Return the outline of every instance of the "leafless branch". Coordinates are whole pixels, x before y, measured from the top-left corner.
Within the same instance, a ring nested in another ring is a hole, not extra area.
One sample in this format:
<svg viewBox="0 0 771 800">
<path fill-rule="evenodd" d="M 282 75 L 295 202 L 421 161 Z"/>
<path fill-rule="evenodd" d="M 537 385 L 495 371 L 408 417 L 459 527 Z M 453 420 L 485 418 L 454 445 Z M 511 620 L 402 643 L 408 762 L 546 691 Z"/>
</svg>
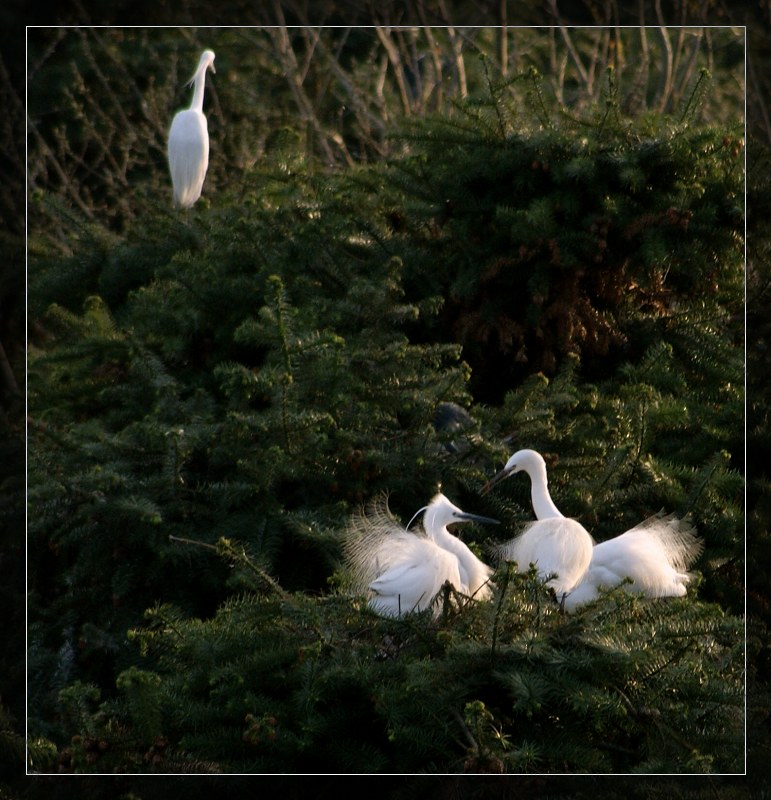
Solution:
<svg viewBox="0 0 771 800">
<path fill-rule="evenodd" d="M 382 26 L 376 26 L 375 30 L 379 39 L 385 50 L 396 80 L 401 100 L 403 112 L 406 116 L 411 116 L 412 111 L 403 71 L 401 57 L 398 50 L 391 37 L 391 30 Z"/>
</svg>

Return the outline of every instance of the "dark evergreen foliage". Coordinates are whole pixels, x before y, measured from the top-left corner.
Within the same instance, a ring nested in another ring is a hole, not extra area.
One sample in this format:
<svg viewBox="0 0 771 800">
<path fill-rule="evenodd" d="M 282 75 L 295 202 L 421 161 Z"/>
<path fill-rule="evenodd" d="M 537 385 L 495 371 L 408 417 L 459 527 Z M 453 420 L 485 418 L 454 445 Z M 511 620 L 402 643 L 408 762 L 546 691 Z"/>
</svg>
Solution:
<svg viewBox="0 0 771 800">
<path fill-rule="evenodd" d="M 399 184 L 411 203 L 398 211 L 410 256 L 405 279 L 409 294 L 444 297 L 442 312 L 425 336 L 460 342 L 473 371 L 472 386 L 477 400 L 498 403 L 507 388 L 535 370 L 551 374 L 567 354 L 580 354 L 586 376 L 607 376 L 623 360 L 639 360 L 650 345 L 664 338 L 682 351 L 685 339 L 707 334 L 703 350 L 709 363 L 713 329 L 729 324 L 728 315 L 740 314 L 742 273 L 743 153 L 740 122 L 734 132 L 691 125 L 695 102 L 677 119 L 654 116 L 631 124 L 618 116 L 613 72 L 608 69 L 606 109 L 592 117 L 577 119 L 549 111 L 540 99 L 536 109 L 514 105 L 504 86 L 491 83 L 489 104 L 466 107 L 459 118 L 443 118 L 414 132 L 422 147 L 422 154 L 399 165 Z M 530 94 L 540 98 L 542 80 L 534 71 L 524 78 L 531 86 Z M 690 361 L 697 349 L 692 341 L 682 360 Z"/>
<path fill-rule="evenodd" d="M 59 765 L 76 770 L 110 771 L 116 766 L 144 771 L 185 772 L 199 767 L 205 753 L 213 771 L 313 773 L 388 772 L 730 772 L 740 768 L 742 731 L 741 630 L 737 620 L 692 602 L 642 603 L 615 595 L 574 618 L 564 617 L 535 577 L 504 573 L 497 576 L 500 589 L 494 601 L 448 612 L 438 625 L 426 614 L 403 621 L 382 621 L 347 598 L 263 597 L 248 594 L 225 603 L 211 623 L 202 623 L 166 606 L 148 612 L 145 627 L 132 633 L 151 670 L 130 668 L 117 677 L 118 698 L 99 705 L 96 687 L 76 683 L 60 694 L 60 702 L 82 736 L 57 757 Z M 102 742 L 100 749 L 89 750 L 89 742 Z"/>
</svg>

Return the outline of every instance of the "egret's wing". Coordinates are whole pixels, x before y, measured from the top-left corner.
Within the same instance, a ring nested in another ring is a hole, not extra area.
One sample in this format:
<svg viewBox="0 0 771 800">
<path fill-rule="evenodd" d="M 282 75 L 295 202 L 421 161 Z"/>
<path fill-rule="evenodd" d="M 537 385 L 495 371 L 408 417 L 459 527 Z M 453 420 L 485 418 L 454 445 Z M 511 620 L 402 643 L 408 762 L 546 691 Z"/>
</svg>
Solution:
<svg viewBox="0 0 771 800">
<path fill-rule="evenodd" d="M 427 608 L 447 581 L 457 588 L 461 585 L 457 558 L 428 540 L 415 537 L 412 550 L 402 554 L 403 560 L 397 562 L 370 583 L 369 589 L 376 594 L 371 603 L 376 609 L 386 603 L 390 608 L 397 607 L 402 614 Z"/>
<path fill-rule="evenodd" d="M 685 586 L 691 578 L 684 570 L 684 564 L 692 559 L 693 554 L 700 552 L 701 544 L 698 540 L 685 538 L 675 529 L 655 525 L 646 527 L 639 526 L 619 536 L 599 544 L 595 548 L 589 572 L 589 579 L 597 586 L 613 587 L 628 578 L 633 581 L 628 590 L 643 593 L 650 597 L 672 596 L 683 596 L 686 592 Z"/>
<path fill-rule="evenodd" d="M 385 537 L 402 528 L 389 511 L 386 494 L 372 500 L 366 510 L 362 509 L 350 518 L 343 540 L 343 551 L 347 570 L 351 578 L 353 591 L 363 591 L 378 574 L 378 551 L 382 546 Z"/>
<path fill-rule="evenodd" d="M 378 594 L 389 595 L 399 595 L 414 598 L 416 602 L 422 598 L 427 603 L 442 586 L 440 574 L 440 566 L 434 558 L 437 554 L 433 552 L 419 552 L 410 553 L 409 560 L 394 564 L 377 577 L 370 583 L 369 588 Z M 419 544 L 425 544 L 419 540 Z"/>
</svg>

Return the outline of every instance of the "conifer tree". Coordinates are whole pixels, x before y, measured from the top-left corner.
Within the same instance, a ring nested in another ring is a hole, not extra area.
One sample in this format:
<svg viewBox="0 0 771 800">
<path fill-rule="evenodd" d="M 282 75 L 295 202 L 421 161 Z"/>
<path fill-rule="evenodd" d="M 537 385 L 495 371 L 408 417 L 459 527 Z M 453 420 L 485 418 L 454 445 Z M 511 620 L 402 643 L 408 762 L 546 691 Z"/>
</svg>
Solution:
<svg viewBox="0 0 771 800">
<path fill-rule="evenodd" d="M 441 479 L 431 418 L 439 402 L 465 400 L 466 371 L 453 344 L 411 344 L 400 330 L 400 320 L 421 314 L 421 308 L 402 301 L 401 265 L 340 209 L 334 183 L 317 190 L 309 183 L 304 197 L 295 186 L 280 212 L 255 208 L 249 218 L 229 209 L 218 219 L 194 223 L 181 238 L 161 225 L 155 238 L 92 251 L 89 273 L 72 285 L 78 292 L 48 306 L 45 325 L 58 344 L 31 361 L 30 400 L 36 420 L 33 428 L 30 543 L 37 567 L 31 586 L 48 628 L 56 618 L 69 621 L 33 650 L 34 681 L 50 711 L 54 691 L 83 672 L 93 677 L 130 663 L 123 635 L 136 615 L 171 592 L 189 613 L 209 615 L 227 595 L 226 574 L 202 550 L 179 545 L 182 540 L 214 544 L 222 535 L 247 543 L 262 565 L 288 588 L 323 589 L 338 557 L 338 533 L 350 509 L 376 488 L 399 490 L 393 476 L 410 464 L 411 474 L 402 478 L 406 505 L 425 502 L 425 489 Z M 31 299 L 41 311 L 59 294 L 61 275 L 42 264 Z M 131 288 L 126 276 L 142 282 Z M 77 256 L 66 267 L 79 268 Z"/>
<path fill-rule="evenodd" d="M 579 120 L 546 107 L 540 77 L 534 70 L 509 82 L 526 81 L 531 104 L 517 105 L 518 97 L 490 77 L 489 103 L 465 107 L 461 116 L 436 119 L 416 127 L 408 136 L 420 155 L 399 163 L 392 178 L 404 194 L 405 204 L 393 209 L 408 248 L 406 290 L 420 297 L 436 294 L 445 300 L 439 317 L 426 319 L 433 336 L 464 344 L 464 356 L 473 369 L 472 385 L 476 398 L 499 403 L 506 389 L 534 371 L 551 375 L 568 354 L 580 355 L 586 376 L 608 375 L 624 360 L 638 361 L 654 342 L 665 339 L 683 350 L 683 360 L 694 363 L 696 374 L 723 355 L 714 351 L 714 330 L 733 326 L 733 345 L 741 332 L 731 318 L 741 310 L 743 172 L 741 126 L 732 131 L 693 124 L 709 76 L 702 74 L 681 114 L 672 117 L 654 116 L 629 122 L 619 111 L 612 69 L 607 72 L 606 108 Z"/>
</svg>

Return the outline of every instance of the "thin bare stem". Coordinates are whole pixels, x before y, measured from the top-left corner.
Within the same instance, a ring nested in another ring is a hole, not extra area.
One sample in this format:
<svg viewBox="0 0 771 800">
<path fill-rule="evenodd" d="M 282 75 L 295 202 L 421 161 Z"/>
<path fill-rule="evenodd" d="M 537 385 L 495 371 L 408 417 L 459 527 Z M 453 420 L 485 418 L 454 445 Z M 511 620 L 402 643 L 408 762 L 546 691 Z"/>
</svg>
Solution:
<svg viewBox="0 0 771 800">
<path fill-rule="evenodd" d="M 659 29 L 665 54 L 665 70 L 662 79 L 658 109 L 661 114 L 666 107 L 671 95 L 673 87 L 673 52 L 670 38 L 663 17 L 660 0 L 655 0 L 655 7 L 657 18 L 659 22 Z"/>
<path fill-rule="evenodd" d="M 375 27 L 377 36 L 384 48 L 394 73 L 401 100 L 404 113 L 410 117 L 412 110 L 406 85 L 401 57 L 391 37 L 390 29 L 379 26 Z"/>
<path fill-rule="evenodd" d="M 277 54 L 282 64 L 290 90 L 300 113 L 300 118 L 311 126 L 317 137 L 319 145 L 327 162 L 333 164 L 335 159 L 324 132 L 313 107 L 303 87 L 302 80 L 302 74 L 288 35 L 288 31 L 279 0 L 274 0 L 273 7 L 279 26 L 268 29 L 272 36 Z"/>
<path fill-rule="evenodd" d="M 502 76 L 505 80 L 508 74 L 508 39 L 507 16 L 507 0 L 500 0 L 500 12 L 501 25 L 499 33 L 500 39 L 500 67 Z"/>
<path fill-rule="evenodd" d="M 759 89 L 751 93 L 754 98 L 763 121 L 763 127 L 765 131 L 768 143 L 771 143 L 771 118 L 764 99 L 764 92 L 760 90 L 760 85 L 760 80 L 755 69 L 754 59 L 752 51 L 748 51 L 747 58 L 747 69 L 749 77 L 749 81 L 754 85 L 759 87 Z"/>
<path fill-rule="evenodd" d="M 66 172 L 51 148 L 39 132 L 33 120 L 28 117 L 27 121 L 28 129 L 33 135 L 37 144 L 45 155 L 47 161 L 60 179 L 62 187 L 65 191 L 75 206 L 89 219 L 94 219 L 94 214 L 92 210 L 83 200 L 73 186 Z"/>
<path fill-rule="evenodd" d="M 591 92 L 591 80 L 577 51 L 570 35 L 557 8 L 557 4 L 556 0 L 549 0 L 549 7 L 554 17 L 557 22 L 564 42 L 573 61 L 581 79 L 590 94 Z"/>
</svg>

